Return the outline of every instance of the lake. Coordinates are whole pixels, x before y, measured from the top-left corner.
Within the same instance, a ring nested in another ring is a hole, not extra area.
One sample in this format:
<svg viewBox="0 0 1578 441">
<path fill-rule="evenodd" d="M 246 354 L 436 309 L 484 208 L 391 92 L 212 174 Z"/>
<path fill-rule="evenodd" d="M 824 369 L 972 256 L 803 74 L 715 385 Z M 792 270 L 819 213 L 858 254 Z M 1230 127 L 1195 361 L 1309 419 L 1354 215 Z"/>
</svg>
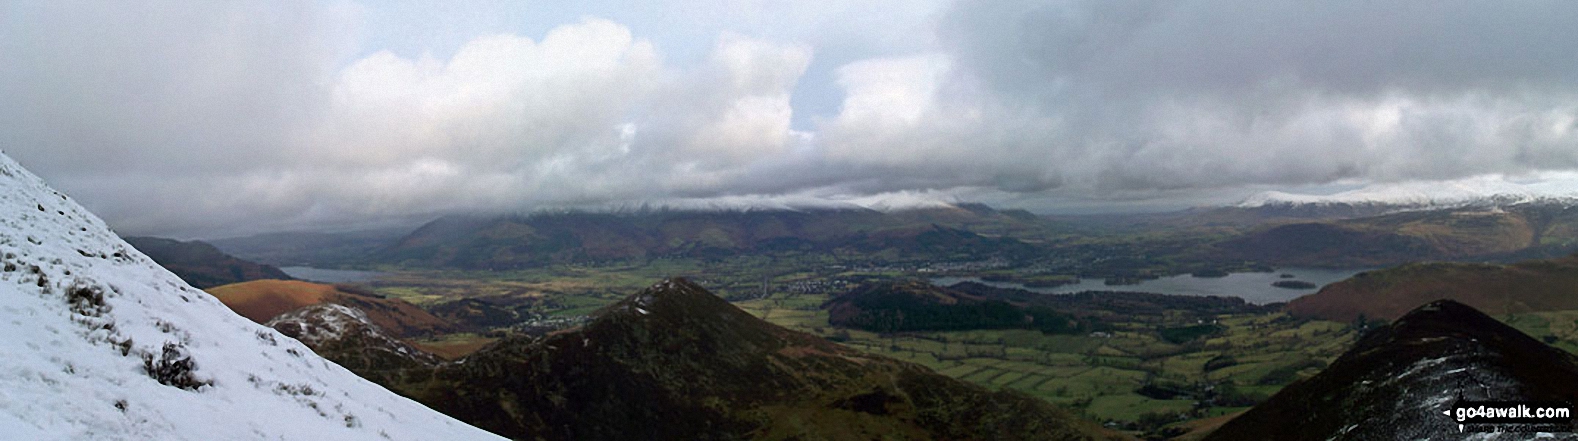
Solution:
<svg viewBox="0 0 1578 441">
<path fill-rule="evenodd" d="M 1211 295 L 1240 297 L 1251 303 L 1260 304 L 1283 302 L 1318 291 L 1324 285 L 1345 279 L 1368 269 L 1334 269 L 1290 267 L 1267 273 L 1232 273 L 1225 277 L 1213 278 L 1196 277 L 1186 274 L 1147 280 L 1131 285 L 1106 285 L 1102 279 L 1083 279 L 1078 283 L 1049 288 L 1027 288 L 1017 283 L 995 282 L 986 282 L 974 277 L 941 277 L 932 279 L 932 283 L 945 286 L 964 281 L 972 281 L 999 287 L 1016 288 L 1047 294 L 1065 294 L 1086 291 L 1125 291 L 1180 295 L 1206 296 Z M 1317 288 L 1303 289 L 1291 289 L 1275 287 L 1271 283 L 1288 280 L 1304 281 L 1314 284 Z M 1292 274 L 1294 278 L 1282 278 L 1281 274 Z"/>
<path fill-rule="evenodd" d="M 323 283 L 352 283 L 369 281 L 385 275 L 381 272 L 370 271 L 325 269 L 301 266 L 279 267 L 283 272 L 294 278 L 307 281 Z"/>
</svg>

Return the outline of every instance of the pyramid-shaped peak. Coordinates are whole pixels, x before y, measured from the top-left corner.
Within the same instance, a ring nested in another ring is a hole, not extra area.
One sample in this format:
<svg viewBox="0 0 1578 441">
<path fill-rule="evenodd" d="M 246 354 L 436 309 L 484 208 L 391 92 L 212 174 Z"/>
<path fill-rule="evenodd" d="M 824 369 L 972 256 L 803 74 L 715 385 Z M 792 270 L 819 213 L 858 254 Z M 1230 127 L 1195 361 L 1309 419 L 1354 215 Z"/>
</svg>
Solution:
<svg viewBox="0 0 1578 441">
<path fill-rule="evenodd" d="M 718 301 L 723 301 L 698 284 L 683 277 L 672 277 L 661 281 L 647 288 L 643 292 L 636 295 L 636 297 L 644 296 L 649 299 L 656 299 L 660 298 L 670 301 L 677 299 L 697 300 L 714 299 Z"/>
<path fill-rule="evenodd" d="M 1405 319 L 1414 321 L 1427 320 L 1455 320 L 1468 319 L 1472 320 L 1491 319 L 1489 316 L 1471 307 L 1451 299 L 1440 299 L 1420 306 L 1409 312 L 1398 320 L 1398 325 L 1402 325 Z"/>
<path fill-rule="evenodd" d="M 698 313 L 737 309 L 725 300 L 712 293 L 700 285 L 682 277 L 672 277 L 654 284 L 604 309 L 605 312 L 634 311 L 638 314 L 649 314 L 655 311 Z"/>
<path fill-rule="evenodd" d="M 1434 301 L 1418 307 L 1400 317 L 1392 323 L 1390 332 L 1400 339 L 1417 338 L 1433 338 L 1449 336 L 1458 336 L 1481 339 L 1493 336 L 1514 335 L 1522 335 L 1519 331 L 1474 308 L 1453 300 L 1443 299 Z"/>
</svg>

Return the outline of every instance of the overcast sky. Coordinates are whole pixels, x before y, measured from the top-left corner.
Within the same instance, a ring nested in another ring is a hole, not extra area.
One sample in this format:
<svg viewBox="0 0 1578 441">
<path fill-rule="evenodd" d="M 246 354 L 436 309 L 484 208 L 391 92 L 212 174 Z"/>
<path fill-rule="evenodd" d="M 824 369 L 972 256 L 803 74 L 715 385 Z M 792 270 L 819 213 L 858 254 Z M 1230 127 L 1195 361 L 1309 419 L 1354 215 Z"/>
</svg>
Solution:
<svg viewBox="0 0 1578 441">
<path fill-rule="evenodd" d="M 1267 189 L 1326 189 L 1495 175 L 1531 180 L 1578 167 L 1578 1 L 1386 1 L 764 1 L 367 2 L 73 2 L 0 1 L 0 148 L 126 233 L 195 237 L 417 221 L 448 212 L 526 210 L 676 200 L 973 200 L 1046 212 L 1158 209 L 1234 201 Z"/>
</svg>

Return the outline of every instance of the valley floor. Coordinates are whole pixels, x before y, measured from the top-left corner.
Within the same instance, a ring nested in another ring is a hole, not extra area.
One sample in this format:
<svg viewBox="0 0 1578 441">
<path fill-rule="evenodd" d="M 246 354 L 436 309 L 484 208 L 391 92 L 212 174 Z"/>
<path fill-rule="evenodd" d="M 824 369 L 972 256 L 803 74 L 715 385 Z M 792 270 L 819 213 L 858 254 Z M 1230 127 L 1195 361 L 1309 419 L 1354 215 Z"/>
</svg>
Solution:
<svg viewBox="0 0 1578 441">
<path fill-rule="evenodd" d="M 1115 331 L 1072 335 L 1050 335 L 1031 330 L 983 330 L 882 334 L 827 326 L 827 312 L 816 307 L 827 297 L 818 295 L 787 295 L 736 303 L 740 307 L 775 324 L 822 336 L 862 350 L 922 364 L 943 374 L 994 388 L 1012 389 L 1083 412 L 1088 417 L 1119 426 L 1214 417 L 1239 411 L 1269 396 L 1294 379 L 1313 375 L 1349 347 L 1357 333 L 1346 323 L 1296 320 L 1281 313 L 1222 315 L 1215 319 L 1222 330 L 1218 334 L 1179 344 L 1162 340 L 1155 331 L 1159 327 L 1194 323 L 1119 322 Z"/>
</svg>

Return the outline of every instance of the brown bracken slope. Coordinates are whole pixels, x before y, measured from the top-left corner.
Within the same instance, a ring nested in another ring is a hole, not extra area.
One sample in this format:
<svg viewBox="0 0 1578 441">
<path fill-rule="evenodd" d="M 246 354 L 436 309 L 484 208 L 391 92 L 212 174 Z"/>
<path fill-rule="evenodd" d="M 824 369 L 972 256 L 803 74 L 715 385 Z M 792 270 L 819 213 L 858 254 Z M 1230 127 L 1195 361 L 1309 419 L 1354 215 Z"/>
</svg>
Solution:
<svg viewBox="0 0 1578 441">
<path fill-rule="evenodd" d="M 350 292 L 343 287 L 300 281 L 258 280 L 210 288 L 206 290 L 239 314 L 258 323 L 265 323 L 282 314 L 304 307 L 326 303 L 334 303 L 358 309 L 366 313 L 374 324 L 398 337 L 410 337 L 448 332 L 452 325 L 405 301 L 380 297 L 366 293 Z"/>
<path fill-rule="evenodd" d="M 1391 320 L 1401 316 L 1415 306 L 1439 299 L 1455 300 L 1495 316 L 1524 312 L 1578 309 L 1578 255 L 1555 259 L 1526 261 L 1508 265 L 1445 263 L 1410 264 L 1388 269 L 1365 272 L 1343 281 L 1331 284 L 1316 293 L 1292 300 L 1286 308 L 1294 315 L 1340 321 L 1351 321 L 1362 315 L 1368 319 Z"/>
</svg>

